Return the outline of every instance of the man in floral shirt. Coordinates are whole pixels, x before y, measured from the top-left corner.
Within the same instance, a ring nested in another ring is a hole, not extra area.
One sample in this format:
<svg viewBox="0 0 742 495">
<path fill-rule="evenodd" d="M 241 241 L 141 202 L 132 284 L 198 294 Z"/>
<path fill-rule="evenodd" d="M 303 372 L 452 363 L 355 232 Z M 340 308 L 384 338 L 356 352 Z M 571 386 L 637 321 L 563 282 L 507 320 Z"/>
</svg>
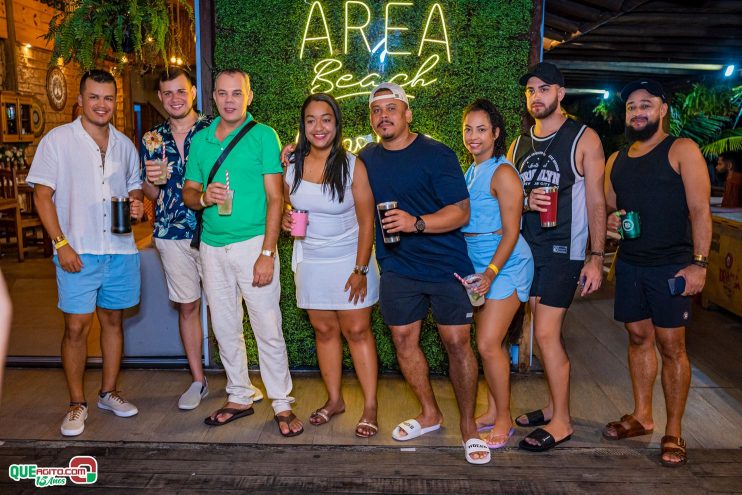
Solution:
<svg viewBox="0 0 742 495">
<path fill-rule="evenodd" d="M 195 111 L 196 88 L 192 76 L 181 68 L 172 68 L 162 73 L 159 79 L 158 96 L 169 118 L 145 134 L 140 149 L 142 164 L 143 189 L 146 196 L 155 203 L 154 241 L 161 257 L 167 281 L 169 297 L 178 306 L 180 334 L 192 375 L 192 383 L 179 399 L 178 405 L 180 409 L 188 410 L 196 408 L 208 393 L 208 386 L 203 372 L 202 359 L 202 329 L 200 321 L 201 269 L 198 251 L 190 247 L 196 225 L 195 213 L 183 204 L 182 191 L 187 160 L 192 137 L 200 130 L 209 126 L 212 119 Z M 164 184 L 156 185 L 160 181 L 161 169 L 157 162 L 164 159 L 167 163 L 167 179 Z"/>
</svg>

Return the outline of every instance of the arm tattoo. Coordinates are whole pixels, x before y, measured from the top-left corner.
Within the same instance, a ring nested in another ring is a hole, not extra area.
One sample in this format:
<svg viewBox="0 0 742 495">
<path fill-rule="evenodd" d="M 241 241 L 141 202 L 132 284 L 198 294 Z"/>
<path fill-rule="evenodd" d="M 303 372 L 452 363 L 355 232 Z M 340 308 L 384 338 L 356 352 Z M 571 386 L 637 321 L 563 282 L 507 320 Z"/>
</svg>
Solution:
<svg viewBox="0 0 742 495">
<path fill-rule="evenodd" d="M 465 211 L 468 211 L 470 207 L 470 202 L 469 198 L 468 198 L 455 203 L 455 207 L 456 206 Z"/>
</svg>

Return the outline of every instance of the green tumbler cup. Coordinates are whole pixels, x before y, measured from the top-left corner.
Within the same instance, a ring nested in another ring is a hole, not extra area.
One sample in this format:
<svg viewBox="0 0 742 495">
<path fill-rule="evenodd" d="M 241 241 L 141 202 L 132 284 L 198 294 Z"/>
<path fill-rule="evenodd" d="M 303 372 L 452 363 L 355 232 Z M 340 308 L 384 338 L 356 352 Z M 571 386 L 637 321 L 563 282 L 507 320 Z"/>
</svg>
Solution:
<svg viewBox="0 0 742 495">
<path fill-rule="evenodd" d="M 639 213 L 635 211 L 631 211 L 621 216 L 620 233 L 622 239 L 635 239 L 641 236 L 641 225 Z"/>
</svg>

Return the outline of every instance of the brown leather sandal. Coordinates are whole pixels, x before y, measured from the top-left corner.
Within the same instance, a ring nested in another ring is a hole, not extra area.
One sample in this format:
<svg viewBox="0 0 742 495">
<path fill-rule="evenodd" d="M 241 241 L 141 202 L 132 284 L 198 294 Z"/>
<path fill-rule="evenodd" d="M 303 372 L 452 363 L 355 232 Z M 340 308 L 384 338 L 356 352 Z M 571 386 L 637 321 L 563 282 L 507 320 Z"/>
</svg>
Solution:
<svg viewBox="0 0 742 495">
<path fill-rule="evenodd" d="M 609 440 L 617 440 L 650 434 L 653 432 L 653 429 L 647 429 L 633 417 L 633 415 L 628 414 L 623 416 L 622 416 L 620 420 L 608 423 L 604 428 L 602 432 L 603 437 Z M 616 431 L 616 435 L 612 435 L 608 434 L 609 427 Z M 622 423 L 628 423 L 629 428 L 626 428 Z"/>
<path fill-rule="evenodd" d="M 280 434 L 285 437 L 293 437 L 299 435 L 304 432 L 303 426 L 299 431 L 292 431 L 290 426 L 291 422 L 298 418 L 296 416 L 292 411 L 288 416 L 283 416 L 275 415 L 274 419 L 278 425 Z M 288 428 L 288 432 L 284 433 L 280 428 L 281 424 L 285 424 Z"/>
<path fill-rule="evenodd" d="M 687 463 L 686 442 L 680 437 L 676 437 L 667 435 L 662 437 L 661 444 L 661 462 L 664 467 L 676 467 L 681 466 Z M 663 456 L 668 453 L 673 455 L 680 460 L 677 461 L 666 461 Z M 674 444 L 674 446 L 667 446 L 664 444 Z"/>
</svg>

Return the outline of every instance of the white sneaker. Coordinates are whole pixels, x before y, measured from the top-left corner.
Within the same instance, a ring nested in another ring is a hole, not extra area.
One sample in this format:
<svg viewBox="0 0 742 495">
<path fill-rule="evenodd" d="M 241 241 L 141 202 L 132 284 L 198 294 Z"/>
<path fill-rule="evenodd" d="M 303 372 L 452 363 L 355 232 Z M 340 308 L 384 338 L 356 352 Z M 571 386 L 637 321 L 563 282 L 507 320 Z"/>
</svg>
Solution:
<svg viewBox="0 0 742 495">
<path fill-rule="evenodd" d="M 253 391 L 254 393 L 252 397 L 252 401 L 255 403 L 263 400 L 264 396 L 262 392 L 259 388 L 254 385 L 251 384 L 250 387 Z"/>
<path fill-rule="evenodd" d="M 204 382 L 193 382 L 190 386 L 180 397 L 178 403 L 179 410 L 192 410 L 199 406 L 201 400 L 208 395 L 208 384 L 206 379 L 204 376 Z"/>
<path fill-rule="evenodd" d="M 81 404 L 79 404 L 69 409 L 61 425 L 61 433 L 65 436 L 77 436 L 84 432 L 85 422 L 88 416 L 88 408 Z"/>
<path fill-rule="evenodd" d="M 99 393 L 98 398 L 97 407 L 106 410 L 113 412 L 116 416 L 123 417 L 128 417 L 136 415 L 138 412 L 138 408 L 119 395 L 117 391 L 106 392 L 105 396 L 101 398 Z"/>
</svg>

